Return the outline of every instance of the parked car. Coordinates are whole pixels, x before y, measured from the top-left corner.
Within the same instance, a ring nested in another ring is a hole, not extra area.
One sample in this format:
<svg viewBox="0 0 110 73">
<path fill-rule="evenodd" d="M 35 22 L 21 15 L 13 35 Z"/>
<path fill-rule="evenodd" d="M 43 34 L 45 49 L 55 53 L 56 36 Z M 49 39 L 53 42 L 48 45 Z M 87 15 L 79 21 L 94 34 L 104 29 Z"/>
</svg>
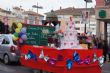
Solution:
<svg viewBox="0 0 110 73">
<path fill-rule="evenodd" d="M 5 64 L 10 64 L 10 62 L 18 62 L 19 60 L 20 52 L 16 44 L 16 41 L 13 41 L 12 36 L 11 34 L 0 34 L 0 59 L 2 59 L 3 60 Z"/>
</svg>

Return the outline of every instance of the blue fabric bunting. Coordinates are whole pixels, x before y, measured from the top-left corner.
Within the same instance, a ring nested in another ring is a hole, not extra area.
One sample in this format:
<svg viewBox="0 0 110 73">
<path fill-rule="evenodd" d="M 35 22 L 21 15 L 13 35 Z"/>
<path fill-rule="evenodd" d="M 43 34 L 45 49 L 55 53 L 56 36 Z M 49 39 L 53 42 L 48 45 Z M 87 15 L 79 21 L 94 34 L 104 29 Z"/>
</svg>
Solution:
<svg viewBox="0 0 110 73">
<path fill-rule="evenodd" d="M 71 69 L 73 65 L 73 61 L 70 59 L 69 58 L 66 62 L 66 65 L 67 69 L 71 70 L 69 69 Z"/>
<path fill-rule="evenodd" d="M 29 50 L 28 55 L 31 57 L 29 58 L 33 58 L 33 53 Z"/>
<path fill-rule="evenodd" d="M 28 55 L 27 53 L 27 58 L 30 59 L 32 58 L 36 61 L 37 60 L 37 56 L 34 54 L 29 50 Z"/>
<path fill-rule="evenodd" d="M 31 59 L 32 58 L 30 54 L 28 54 L 27 57 L 27 59 Z"/>
<path fill-rule="evenodd" d="M 34 53 L 33 55 L 33 58 L 36 62 L 37 58 L 37 57 Z"/>
<path fill-rule="evenodd" d="M 78 53 L 75 51 L 73 55 L 73 59 L 75 62 L 79 62 L 80 61 L 80 57 Z"/>
</svg>

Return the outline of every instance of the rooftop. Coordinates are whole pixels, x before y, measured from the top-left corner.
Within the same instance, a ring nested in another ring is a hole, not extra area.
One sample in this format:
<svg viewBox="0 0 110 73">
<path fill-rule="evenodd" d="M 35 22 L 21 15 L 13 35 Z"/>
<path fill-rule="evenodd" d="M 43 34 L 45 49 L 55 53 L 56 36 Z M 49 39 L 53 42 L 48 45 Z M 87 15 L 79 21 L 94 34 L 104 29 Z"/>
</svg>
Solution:
<svg viewBox="0 0 110 73">
<path fill-rule="evenodd" d="M 23 10 L 25 9 L 22 9 L 20 5 L 20 7 L 15 6 L 14 8 L 13 6 L 13 9 L 20 10 L 24 11 Z"/>
<path fill-rule="evenodd" d="M 84 8 L 78 8 L 70 7 L 68 8 L 56 10 L 54 10 L 54 13 L 57 15 L 81 15 L 83 11 L 87 11 L 85 10 L 90 11 L 90 14 L 95 14 L 95 9 L 93 8 L 86 8 L 88 9 Z M 44 13 L 47 15 L 51 13 L 52 12 L 46 12 L 48 13 Z"/>
<path fill-rule="evenodd" d="M 39 16 L 44 16 L 33 11 L 24 11 L 24 14 L 32 15 Z"/>
<path fill-rule="evenodd" d="M 9 8 L 9 10 L 5 10 L 1 8 L 0 7 L 0 12 L 2 12 L 10 14 L 11 12 Z"/>
</svg>

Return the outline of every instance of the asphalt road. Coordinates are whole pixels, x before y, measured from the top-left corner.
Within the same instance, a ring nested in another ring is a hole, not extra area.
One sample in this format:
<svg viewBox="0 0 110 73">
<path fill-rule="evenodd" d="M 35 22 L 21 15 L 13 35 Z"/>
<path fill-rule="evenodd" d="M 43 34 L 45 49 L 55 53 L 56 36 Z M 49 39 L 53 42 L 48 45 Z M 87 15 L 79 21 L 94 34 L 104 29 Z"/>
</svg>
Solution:
<svg viewBox="0 0 110 73">
<path fill-rule="evenodd" d="M 29 68 L 24 67 L 19 64 L 13 63 L 15 64 L 8 65 L 4 65 L 0 60 L 0 73 L 33 73 L 31 69 Z"/>
<path fill-rule="evenodd" d="M 34 73 L 32 69 L 24 67 L 19 64 L 13 63 L 15 64 L 8 65 L 4 65 L 0 60 L 0 73 Z M 110 73 L 110 63 L 105 63 L 102 69 L 102 73 Z M 48 72 L 44 72 L 42 73 L 46 73 Z M 38 73 L 40 72 L 35 72 Z"/>
</svg>

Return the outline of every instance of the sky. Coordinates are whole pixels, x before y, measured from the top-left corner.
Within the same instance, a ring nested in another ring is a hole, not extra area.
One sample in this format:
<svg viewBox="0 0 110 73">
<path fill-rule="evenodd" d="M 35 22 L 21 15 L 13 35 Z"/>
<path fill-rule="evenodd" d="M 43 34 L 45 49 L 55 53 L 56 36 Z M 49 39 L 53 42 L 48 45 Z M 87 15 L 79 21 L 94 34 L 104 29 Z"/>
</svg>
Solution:
<svg viewBox="0 0 110 73">
<path fill-rule="evenodd" d="M 22 6 L 22 8 L 26 10 L 33 9 L 33 11 L 37 12 L 37 9 L 33 8 L 32 9 L 32 5 L 37 5 L 37 1 L 38 3 L 38 5 L 43 7 L 43 9 L 39 9 L 39 11 L 38 12 L 42 14 L 48 12 L 50 12 L 53 8 L 53 10 L 57 10 L 60 9 L 60 6 L 63 8 L 61 9 L 70 7 L 81 8 L 85 8 L 86 7 L 85 4 L 84 0 L 0 0 L 0 8 L 7 9 L 5 10 L 10 9 L 12 9 L 12 7 L 17 6 L 19 7 Z M 95 0 L 92 0 L 92 3 L 88 3 L 87 7 L 90 8 L 90 7 L 94 7 L 96 3 L 95 4 Z"/>
</svg>

